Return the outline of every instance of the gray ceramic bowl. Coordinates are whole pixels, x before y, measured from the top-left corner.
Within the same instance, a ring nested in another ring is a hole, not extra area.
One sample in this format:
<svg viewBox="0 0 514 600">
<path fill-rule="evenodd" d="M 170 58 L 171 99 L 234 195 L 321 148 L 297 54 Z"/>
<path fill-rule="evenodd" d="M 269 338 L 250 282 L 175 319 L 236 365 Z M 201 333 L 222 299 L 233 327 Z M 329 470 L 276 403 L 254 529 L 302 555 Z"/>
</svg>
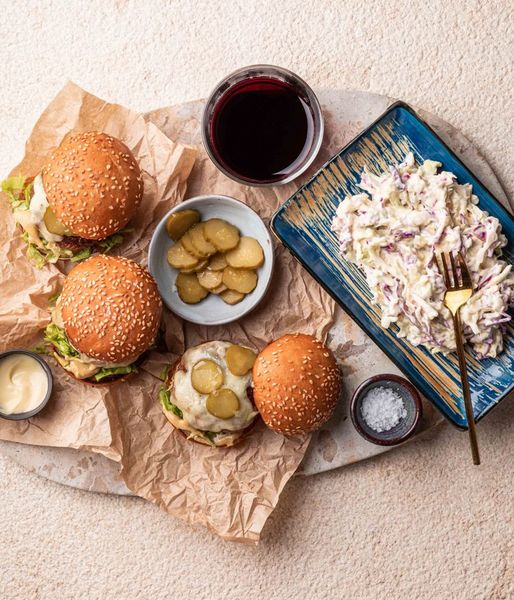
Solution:
<svg viewBox="0 0 514 600">
<path fill-rule="evenodd" d="M 413 435 L 422 416 L 422 403 L 420 395 L 414 386 L 405 378 L 393 374 L 375 375 L 363 382 L 354 393 L 351 402 L 351 417 L 356 430 L 367 440 L 377 445 L 390 446 L 400 444 Z M 407 414 L 396 426 L 386 431 L 378 432 L 368 426 L 362 415 L 361 408 L 363 399 L 370 390 L 379 387 L 389 388 L 400 395 L 403 401 Z"/>
<path fill-rule="evenodd" d="M 230 197 L 221 195 L 208 195 L 192 198 L 177 205 L 168 212 L 161 220 L 154 231 L 149 248 L 148 266 L 150 272 L 156 280 L 160 293 L 167 307 L 176 314 L 187 321 L 203 325 L 219 325 L 238 320 L 255 308 L 266 294 L 272 277 L 274 262 L 274 252 L 270 233 L 261 218 L 249 207 L 243 203 Z M 198 210 L 203 221 L 212 218 L 224 219 L 237 227 L 243 236 L 251 236 L 258 240 L 264 252 L 264 264 L 257 270 L 258 279 L 257 288 L 236 305 L 225 304 L 222 299 L 212 294 L 197 304 L 186 304 L 179 298 L 175 283 L 179 272 L 167 263 L 167 252 L 173 243 L 166 231 L 166 221 L 171 214 L 187 209 Z"/>
<path fill-rule="evenodd" d="M 8 414 L 10 415 L 5 414 L 0 411 L 0 418 L 11 420 L 23 420 L 31 418 L 42 411 L 48 402 L 52 394 L 53 386 L 53 376 L 51 370 L 45 361 L 37 353 L 25 350 L 20 350 L 16 349 L 0 353 L 0 361 L 10 355 L 17 354 L 21 354 L 29 356 L 33 358 L 41 365 L 47 376 L 48 386 L 47 392 L 41 403 L 35 408 L 33 410 L 22 413 Z"/>
</svg>

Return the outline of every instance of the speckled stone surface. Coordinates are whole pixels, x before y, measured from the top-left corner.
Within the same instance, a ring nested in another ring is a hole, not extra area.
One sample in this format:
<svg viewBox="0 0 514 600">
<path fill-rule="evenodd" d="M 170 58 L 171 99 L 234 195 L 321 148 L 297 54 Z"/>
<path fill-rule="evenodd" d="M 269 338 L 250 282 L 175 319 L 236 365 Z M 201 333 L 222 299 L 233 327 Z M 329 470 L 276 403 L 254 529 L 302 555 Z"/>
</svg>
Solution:
<svg viewBox="0 0 514 600">
<path fill-rule="evenodd" d="M 88 493 L 60 486 L 26 472 L 10 460 L 0 460 L 0 547 L 2 551 L 1 598 L 211 598 L 407 598 L 506 599 L 514 596 L 514 472 L 514 405 L 511 400 L 497 409 L 478 427 L 484 464 L 478 469 L 470 464 L 467 438 L 448 426 L 434 438 L 417 441 L 383 456 L 331 473 L 290 481 L 257 549 L 226 544 L 202 530 L 195 531 L 142 501 Z M 123 2 L 49 1 L 41 2 L 0 2 L 2 93 L 0 117 L 0 169 L 4 172 L 21 157 L 22 145 L 39 113 L 68 77 L 99 96 L 143 111 L 205 96 L 218 79 L 234 68 L 255 62 L 275 62 L 298 72 L 316 88 L 360 89 L 401 98 L 424 108 L 453 124 L 478 146 L 510 195 L 514 192 L 512 83 L 514 10 L 511 1 L 439 1 L 316 2 L 253 0 L 234 2 Z"/>
<path fill-rule="evenodd" d="M 313 475 L 361 461 L 394 449 L 394 447 L 378 446 L 365 441 L 354 428 L 348 413 L 351 395 L 358 385 L 371 375 L 382 373 L 402 373 L 360 328 L 338 307 L 335 325 L 330 334 L 330 344 L 343 365 L 344 392 L 335 414 L 328 424 L 315 434 L 297 474 Z M 91 491 L 108 492 L 125 495 L 130 493 L 119 476 L 119 465 L 95 454 L 67 449 L 36 447 L 0 441 L 0 455 L 8 456 L 30 470 L 53 481 Z M 322 90 L 317 94 L 323 108 L 326 129 L 324 144 L 312 172 L 368 124 L 375 120 L 394 100 L 388 97 L 364 92 L 337 90 Z M 508 200 L 492 170 L 474 146 L 457 130 L 436 116 L 419 109 L 420 114 L 477 174 L 505 205 L 509 205 Z M 174 139 L 187 143 L 201 144 L 199 127 L 204 101 L 194 101 L 150 113 L 147 117 Z M 425 400 L 423 418 L 416 435 L 437 434 L 436 426 L 442 424 L 443 417 Z M 308 179 L 311 175 L 305 175 L 302 180 Z"/>
</svg>

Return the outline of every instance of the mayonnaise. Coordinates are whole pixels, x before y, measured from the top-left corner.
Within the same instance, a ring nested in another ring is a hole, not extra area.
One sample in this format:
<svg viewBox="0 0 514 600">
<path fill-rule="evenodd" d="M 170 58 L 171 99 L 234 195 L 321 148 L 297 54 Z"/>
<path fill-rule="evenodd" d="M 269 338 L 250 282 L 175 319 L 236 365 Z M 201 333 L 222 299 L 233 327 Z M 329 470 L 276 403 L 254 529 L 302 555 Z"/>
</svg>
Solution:
<svg viewBox="0 0 514 600">
<path fill-rule="evenodd" d="M 40 231 L 43 238 L 50 242 L 57 242 L 62 241 L 63 236 L 50 232 L 47 228 L 44 219 L 46 210 L 48 209 L 49 205 L 42 181 L 41 175 L 39 175 L 34 179 L 33 190 L 33 195 L 30 204 L 29 209 L 35 216 Z"/>
<path fill-rule="evenodd" d="M 49 384 L 46 372 L 36 359 L 28 355 L 15 353 L 0 359 L 0 413 L 7 415 L 29 412 L 41 405 L 47 393 Z"/>
<path fill-rule="evenodd" d="M 39 175 L 34 179 L 33 186 L 33 193 L 28 210 L 17 209 L 14 213 L 15 219 L 29 235 L 29 241 L 39 247 L 44 247 L 41 241 L 41 237 L 50 242 L 58 242 L 62 240 L 63 236 L 52 233 L 47 229 L 44 219 L 45 213 L 49 205 L 45 192 L 41 176 Z"/>
</svg>

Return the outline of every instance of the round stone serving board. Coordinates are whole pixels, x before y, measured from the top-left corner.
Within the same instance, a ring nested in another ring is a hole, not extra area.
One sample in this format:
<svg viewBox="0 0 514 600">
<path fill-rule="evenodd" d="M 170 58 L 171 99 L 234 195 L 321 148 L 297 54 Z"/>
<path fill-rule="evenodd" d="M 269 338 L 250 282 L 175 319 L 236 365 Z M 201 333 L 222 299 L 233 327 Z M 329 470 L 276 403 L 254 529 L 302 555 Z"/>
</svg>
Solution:
<svg viewBox="0 0 514 600">
<path fill-rule="evenodd" d="M 332 332 L 330 345 L 342 363 L 345 383 L 345 398 L 331 422 L 315 435 L 298 473 L 304 475 L 311 475 L 363 460 L 392 449 L 371 444 L 362 439 L 355 430 L 348 415 L 348 401 L 352 392 L 363 379 L 378 373 L 400 373 L 396 367 L 342 310 L 338 308 L 336 322 Z M 119 476 L 119 464 L 97 454 L 64 448 L 39 447 L 0 441 L 0 454 L 9 457 L 29 470 L 58 483 L 90 491 L 127 495 L 131 494 Z M 322 90 L 317 93 L 324 111 L 326 130 L 322 153 L 316 164 L 316 169 L 365 127 L 375 120 L 395 99 L 365 92 L 338 90 Z M 449 124 L 421 109 L 414 107 L 477 176 L 505 206 L 509 207 L 508 199 L 493 171 L 484 158 L 466 137 Z M 153 122 L 174 140 L 186 143 L 200 143 L 199 123 L 204 101 L 197 101 L 148 113 L 145 117 Z M 435 435 L 443 419 L 429 403 L 424 401 L 424 417 L 418 435 Z"/>
</svg>

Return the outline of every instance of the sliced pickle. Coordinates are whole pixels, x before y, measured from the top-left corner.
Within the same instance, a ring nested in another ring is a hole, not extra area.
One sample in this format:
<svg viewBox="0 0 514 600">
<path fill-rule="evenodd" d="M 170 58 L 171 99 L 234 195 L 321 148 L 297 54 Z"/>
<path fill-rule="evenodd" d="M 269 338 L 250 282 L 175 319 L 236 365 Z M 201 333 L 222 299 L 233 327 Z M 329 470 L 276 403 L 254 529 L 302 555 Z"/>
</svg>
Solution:
<svg viewBox="0 0 514 600">
<path fill-rule="evenodd" d="M 221 388 L 209 394 L 206 403 L 206 407 L 209 413 L 218 418 L 223 419 L 229 419 L 233 417 L 240 408 L 240 404 L 239 399 L 235 393 L 231 390 L 226 388 Z"/>
<path fill-rule="evenodd" d="M 228 264 L 224 254 L 218 253 L 211 257 L 207 269 L 214 271 L 222 271 Z"/>
<path fill-rule="evenodd" d="M 210 271 L 207 269 L 197 273 L 198 280 L 201 286 L 210 291 L 216 288 L 222 284 L 222 279 L 223 275 L 221 271 Z"/>
<path fill-rule="evenodd" d="M 70 235 L 70 232 L 66 229 L 65 225 L 60 222 L 53 211 L 49 206 L 45 211 L 43 219 L 46 227 L 50 233 L 61 236 L 65 236 Z"/>
<path fill-rule="evenodd" d="M 230 305 L 234 305 L 238 303 L 244 299 L 245 294 L 232 290 L 228 289 L 219 293 L 219 297 L 226 303 Z"/>
<path fill-rule="evenodd" d="M 209 292 L 199 284 L 197 277 L 195 273 L 179 273 L 176 280 L 176 285 L 179 296 L 182 301 L 188 304 L 196 304 L 205 298 Z"/>
<path fill-rule="evenodd" d="M 237 247 L 225 254 L 228 265 L 238 268 L 244 268 L 255 269 L 261 266 L 264 261 L 264 255 L 263 250 L 259 242 L 255 238 L 245 236 L 241 238 Z"/>
<path fill-rule="evenodd" d="M 217 249 L 214 245 L 209 242 L 204 235 L 203 223 L 198 223 L 191 228 L 188 233 L 189 233 L 193 245 L 198 254 L 200 254 L 205 257 L 212 255 L 216 253 Z"/>
<path fill-rule="evenodd" d="M 185 268 L 179 270 L 183 273 L 195 273 L 203 270 L 207 267 L 208 261 L 207 259 L 201 259 L 199 263 L 195 266 L 190 268 Z"/>
<path fill-rule="evenodd" d="M 201 260 L 207 260 L 207 258 L 204 254 L 199 252 L 195 247 L 192 240 L 191 235 L 191 230 L 189 230 L 180 238 L 180 242 L 189 253 L 194 256 Z"/>
<path fill-rule="evenodd" d="M 225 285 L 231 290 L 246 294 L 252 292 L 255 288 L 257 284 L 257 275 L 254 270 L 244 269 L 237 269 L 230 266 L 224 269 L 222 280 Z"/>
<path fill-rule="evenodd" d="M 252 368 L 256 359 L 256 353 L 250 349 L 236 345 L 232 345 L 227 349 L 225 358 L 226 360 L 227 366 L 231 373 L 237 376 L 245 376 Z"/>
<path fill-rule="evenodd" d="M 225 286 L 222 282 L 219 286 L 209 291 L 213 294 L 218 295 L 227 290 L 228 290 L 227 286 Z"/>
<path fill-rule="evenodd" d="M 194 389 L 200 393 L 205 394 L 209 394 L 220 388 L 224 381 L 224 377 L 223 372 L 219 365 L 213 361 L 208 359 L 202 359 L 193 366 L 191 373 L 191 382 Z"/>
<path fill-rule="evenodd" d="M 207 240 L 213 244 L 219 252 L 225 252 L 237 246 L 240 238 L 239 232 L 237 228 L 226 221 L 219 219 L 210 219 L 204 223 L 204 234 Z"/>
<path fill-rule="evenodd" d="M 189 209 L 173 213 L 166 221 L 166 229 L 169 236 L 172 240 L 177 241 L 182 237 L 187 230 L 200 220 L 200 214 L 195 210 L 189 210 Z"/>
<path fill-rule="evenodd" d="M 171 266 L 177 269 L 187 269 L 195 267 L 200 263 L 199 259 L 188 252 L 180 242 L 177 242 L 169 248 L 167 255 L 167 260 Z"/>
</svg>

